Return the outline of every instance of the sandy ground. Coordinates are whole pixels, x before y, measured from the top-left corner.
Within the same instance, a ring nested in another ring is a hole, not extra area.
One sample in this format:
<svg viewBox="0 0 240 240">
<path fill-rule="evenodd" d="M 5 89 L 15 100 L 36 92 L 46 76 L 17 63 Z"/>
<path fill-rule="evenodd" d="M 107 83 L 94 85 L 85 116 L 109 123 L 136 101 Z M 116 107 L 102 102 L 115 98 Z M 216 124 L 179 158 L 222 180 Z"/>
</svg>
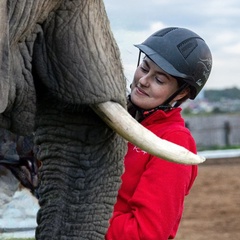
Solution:
<svg viewBox="0 0 240 240">
<path fill-rule="evenodd" d="M 225 159 L 221 160 L 208 161 L 203 164 L 199 165 L 199 175 L 190 193 L 185 202 L 185 209 L 182 221 L 177 235 L 175 240 L 217 240 L 240 239 L 240 159 L 236 159 L 228 160 L 228 164 Z M 0 232 L 0 240 L 4 238 Z M 12 225 L 16 227 L 16 224 L 12 222 Z M 32 232 L 30 236 L 35 236 Z M 12 235 L 12 237 L 16 237 L 16 235 Z M 17 233 L 19 238 L 20 237 L 19 233 Z"/>
<path fill-rule="evenodd" d="M 232 162 L 224 163 L 224 161 L 216 161 L 209 164 L 203 164 L 199 166 L 199 174 L 194 186 L 193 187 L 190 194 L 186 199 L 185 204 L 185 209 L 182 221 L 177 235 L 176 240 L 205 240 L 216 239 L 220 240 L 233 239 L 240 239 L 240 159 L 234 159 Z"/>
</svg>

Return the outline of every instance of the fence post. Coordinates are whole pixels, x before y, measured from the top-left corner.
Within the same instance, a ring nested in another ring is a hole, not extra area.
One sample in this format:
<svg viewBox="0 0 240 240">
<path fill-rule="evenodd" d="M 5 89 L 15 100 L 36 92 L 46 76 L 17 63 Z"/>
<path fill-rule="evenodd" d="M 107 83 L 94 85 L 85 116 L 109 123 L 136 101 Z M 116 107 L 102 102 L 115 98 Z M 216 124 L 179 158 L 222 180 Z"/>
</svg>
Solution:
<svg viewBox="0 0 240 240">
<path fill-rule="evenodd" d="M 225 121 L 224 124 L 224 132 L 225 146 L 229 146 L 230 145 L 229 138 L 230 133 L 231 129 L 229 121 Z"/>
</svg>

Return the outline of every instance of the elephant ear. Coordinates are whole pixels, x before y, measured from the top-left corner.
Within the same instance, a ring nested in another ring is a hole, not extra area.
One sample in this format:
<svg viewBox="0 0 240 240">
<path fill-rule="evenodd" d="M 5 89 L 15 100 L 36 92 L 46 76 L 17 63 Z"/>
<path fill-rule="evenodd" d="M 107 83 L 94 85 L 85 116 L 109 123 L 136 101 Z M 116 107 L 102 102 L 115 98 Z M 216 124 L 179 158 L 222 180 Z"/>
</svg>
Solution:
<svg viewBox="0 0 240 240">
<path fill-rule="evenodd" d="M 0 77 L 1 75 L 0 84 L 0 113 L 4 112 L 7 106 L 8 102 L 8 97 L 10 85 L 9 84 L 9 30 L 8 17 L 7 12 L 8 14 L 7 5 L 7 1 L 2 0 L 0 3 L 0 22 L 1 20 L 0 29 L 0 54 L 1 52 L 0 59 Z"/>
<path fill-rule="evenodd" d="M 119 50 L 110 28 L 110 24 L 102 1 L 91 1 L 87 4 L 82 4 L 82 1 L 66 1 L 54 12 L 52 12 L 42 26 L 42 34 L 38 33 L 38 38 L 35 44 L 34 53 L 34 65 L 37 79 L 41 81 L 51 94 L 62 101 L 72 104 L 83 104 L 87 105 L 112 100 L 125 105 L 125 99 L 126 84 L 121 63 Z"/>
</svg>

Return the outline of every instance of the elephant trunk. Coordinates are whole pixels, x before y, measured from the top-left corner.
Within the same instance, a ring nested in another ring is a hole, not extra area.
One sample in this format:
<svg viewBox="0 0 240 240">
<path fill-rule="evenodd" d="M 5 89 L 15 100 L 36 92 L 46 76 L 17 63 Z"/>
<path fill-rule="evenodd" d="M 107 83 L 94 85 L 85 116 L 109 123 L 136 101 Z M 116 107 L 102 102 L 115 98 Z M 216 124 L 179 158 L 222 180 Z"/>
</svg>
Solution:
<svg viewBox="0 0 240 240">
<path fill-rule="evenodd" d="M 47 110 L 44 104 L 40 114 L 37 118 L 37 130 L 35 136 L 35 142 L 39 149 L 37 157 L 43 163 L 40 169 L 40 175 L 39 200 L 40 208 L 37 219 L 38 225 L 36 233 L 36 239 L 65 239 L 64 236 L 68 239 L 89 239 L 102 240 L 108 227 L 108 223 L 111 216 L 113 207 L 121 181 L 120 177 L 123 171 L 123 159 L 126 152 L 126 142 L 103 122 L 89 107 L 82 107 L 75 112 L 61 109 L 61 103 L 56 106 L 48 106 Z"/>
<path fill-rule="evenodd" d="M 106 102 L 97 105 L 93 105 L 92 108 L 113 130 L 119 133 L 122 137 L 136 145 L 138 147 L 158 157 L 174 162 L 193 165 L 201 163 L 205 161 L 205 158 L 194 154 L 186 149 L 180 146 L 162 139 L 158 137 L 154 134 L 146 129 L 133 118 L 127 112 L 120 104 L 113 102 Z"/>
</svg>

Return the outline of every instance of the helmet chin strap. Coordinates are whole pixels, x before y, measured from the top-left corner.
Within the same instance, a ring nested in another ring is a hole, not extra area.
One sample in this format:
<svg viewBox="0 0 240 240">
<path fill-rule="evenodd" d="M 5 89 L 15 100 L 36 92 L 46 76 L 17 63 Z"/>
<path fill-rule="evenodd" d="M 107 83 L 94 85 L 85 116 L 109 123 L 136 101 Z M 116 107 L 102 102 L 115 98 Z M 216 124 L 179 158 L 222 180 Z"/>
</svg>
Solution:
<svg viewBox="0 0 240 240">
<path fill-rule="evenodd" d="M 180 91 L 183 91 L 187 86 L 188 88 L 188 83 L 184 83 L 179 89 L 166 100 L 162 105 L 164 105 L 169 104 L 170 106 L 170 102 L 180 93 L 182 92 Z M 178 107 L 179 105 L 177 103 L 172 107 Z"/>
<path fill-rule="evenodd" d="M 158 110 L 159 110 L 167 111 L 173 108 L 170 104 L 163 105 L 163 104 L 156 107 L 155 108 L 146 110 L 147 109 L 143 109 L 134 104 L 131 100 L 131 96 L 129 93 L 128 98 L 129 100 L 136 110 L 140 112 L 144 117 L 146 117 Z"/>
<path fill-rule="evenodd" d="M 139 54 L 138 58 L 137 67 L 139 66 L 141 58 L 141 54 L 142 52 L 143 51 L 139 50 Z"/>
</svg>

